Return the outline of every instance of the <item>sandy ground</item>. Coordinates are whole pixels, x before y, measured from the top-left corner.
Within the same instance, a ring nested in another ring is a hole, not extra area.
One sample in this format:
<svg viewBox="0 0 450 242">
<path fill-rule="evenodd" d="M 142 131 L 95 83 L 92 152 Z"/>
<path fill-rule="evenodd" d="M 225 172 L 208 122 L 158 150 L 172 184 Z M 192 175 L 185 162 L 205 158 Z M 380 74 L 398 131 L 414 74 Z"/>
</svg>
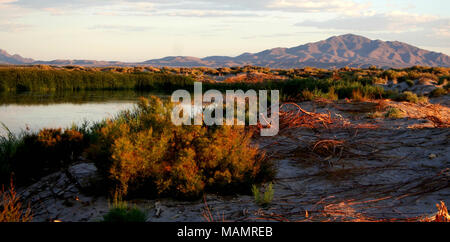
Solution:
<svg viewBox="0 0 450 242">
<path fill-rule="evenodd" d="M 368 221 L 388 220 L 393 221 L 416 220 L 436 212 L 436 205 L 440 200 L 450 205 L 450 128 L 444 124 L 449 122 L 450 112 L 447 97 L 441 100 L 431 100 L 431 104 L 398 103 L 389 101 L 383 104 L 385 108 L 394 107 L 401 109 L 407 117 L 401 119 L 367 118 L 367 112 L 358 112 L 352 109 L 354 104 L 338 103 L 302 103 L 298 104 L 307 111 L 326 114 L 339 118 L 345 124 L 337 128 L 315 127 L 295 127 L 282 130 L 277 137 L 256 137 L 254 141 L 276 165 L 278 171 L 274 183 L 274 198 L 271 204 L 264 208 L 256 205 L 252 196 L 239 196 L 224 197 L 208 193 L 206 201 L 183 202 L 170 199 L 148 200 L 136 200 L 130 201 L 149 213 L 148 221 L 206 221 L 205 216 L 216 221 Z M 109 208 L 107 198 L 87 195 L 81 192 L 76 180 L 65 170 L 44 178 L 32 186 L 20 189 L 21 196 L 29 202 L 34 213 L 34 221 L 100 221 Z"/>
</svg>

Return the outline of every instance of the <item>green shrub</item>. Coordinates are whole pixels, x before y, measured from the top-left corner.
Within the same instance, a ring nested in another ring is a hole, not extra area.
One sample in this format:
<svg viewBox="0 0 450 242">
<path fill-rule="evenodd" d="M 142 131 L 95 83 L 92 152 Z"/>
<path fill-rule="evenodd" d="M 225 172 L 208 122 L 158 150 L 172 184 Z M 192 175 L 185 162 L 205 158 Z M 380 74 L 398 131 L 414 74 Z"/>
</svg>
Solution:
<svg viewBox="0 0 450 242">
<path fill-rule="evenodd" d="M 383 97 L 389 99 L 394 100 L 398 100 L 400 98 L 401 94 L 396 90 L 388 90 L 384 93 Z"/>
<path fill-rule="evenodd" d="M 413 80 L 408 79 L 407 81 L 406 79 L 406 83 L 409 84 L 407 85 L 411 87 L 415 85 L 413 84 L 415 84 Z"/>
<path fill-rule="evenodd" d="M 252 192 L 254 197 L 255 203 L 261 206 L 266 206 L 270 204 L 271 204 L 274 195 L 273 184 L 271 183 L 269 183 L 264 189 L 263 193 L 261 195 L 260 189 L 258 186 L 254 185 L 252 187 Z"/>
<path fill-rule="evenodd" d="M 427 96 L 420 96 L 418 99 L 418 103 L 426 104 L 429 103 L 429 100 Z"/>
<path fill-rule="evenodd" d="M 414 93 L 409 91 L 405 91 L 403 94 L 404 95 L 404 99 L 409 102 L 414 103 L 418 103 L 419 101 L 419 100 L 418 96 Z"/>
<path fill-rule="evenodd" d="M 443 88 L 437 88 L 433 90 L 430 94 L 431 97 L 439 97 L 447 94 L 447 90 L 446 90 Z"/>
<path fill-rule="evenodd" d="M 410 91 L 406 91 L 401 94 L 393 92 L 392 94 L 391 92 L 389 98 L 393 100 L 401 102 L 401 101 L 405 101 L 413 103 L 424 103 L 428 102 L 428 99 L 425 97 L 418 97 L 417 94 L 414 93 Z"/>
<path fill-rule="evenodd" d="M 385 116 L 388 118 L 397 119 L 404 118 L 405 116 L 405 115 L 400 109 L 396 108 L 392 108 L 388 109 Z"/>
<path fill-rule="evenodd" d="M 147 215 L 137 208 L 125 208 L 127 209 L 119 208 L 112 208 L 103 218 L 105 223 L 106 222 L 146 222 L 147 216 Z"/>
<path fill-rule="evenodd" d="M 115 200 L 108 213 L 103 216 L 103 221 L 106 222 L 118 223 L 131 222 L 146 222 L 148 217 L 146 213 L 135 206 L 130 206 L 127 202 L 120 200 L 115 199 Z"/>
<path fill-rule="evenodd" d="M 4 184 L 8 182 L 10 178 L 12 171 L 11 162 L 12 158 L 16 155 L 18 147 L 22 145 L 22 139 L 14 135 L 4 124 L 0 122 L 7 135 L 3 136 L 0 136 L 0 184 Z"/>
</svg>

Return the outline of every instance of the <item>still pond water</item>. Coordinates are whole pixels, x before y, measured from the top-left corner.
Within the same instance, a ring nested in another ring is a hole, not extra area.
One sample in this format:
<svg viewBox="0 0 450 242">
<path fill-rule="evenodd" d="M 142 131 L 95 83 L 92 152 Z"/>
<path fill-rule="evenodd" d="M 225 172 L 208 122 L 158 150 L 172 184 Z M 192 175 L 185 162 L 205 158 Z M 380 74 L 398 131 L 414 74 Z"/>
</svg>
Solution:
<svg viewBox="0 0 450 242">
<path fill-rule="evenodd" d="M 17 134 L 28 129 L 32 132 L 36 132 L 43 128 L 65 128 L 69 127 L 73 124 L 81 124 L 86 121 L 92 122 L 99 121 L 114 116 L 121 111 L 132 108 L 140 97 L 146 97 L 153 95 L 163 98 L 167 98 L 168 94 L 132 91 L 82 91 L 78 92 L 38 93 L 24 92 L 26 93 L 0 93 L 0 122 L 4 123 L 12 133 Z M 7 132 L 1 127 L 0 135 L 4 135 Z"/>
</svg>

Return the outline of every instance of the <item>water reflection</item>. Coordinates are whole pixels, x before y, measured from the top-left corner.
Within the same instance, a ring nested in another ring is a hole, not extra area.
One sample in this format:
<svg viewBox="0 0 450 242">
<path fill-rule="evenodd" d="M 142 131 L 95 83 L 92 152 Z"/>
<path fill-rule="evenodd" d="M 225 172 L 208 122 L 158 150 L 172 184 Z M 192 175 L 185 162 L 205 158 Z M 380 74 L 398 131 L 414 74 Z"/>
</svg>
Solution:
<svg viewBox="0 0 450 242">
<path fill-rule="evenodd" d="M 151 95 L 155 95 L 162 98 L 167 98 L 168 94 L 164 93 L 148 92 L 144 91 L 124 90 L 117 91 L 111 90 L 96 90 L 88 91 L 82 90 L 84 91 L 73 91 L 51 92 L 19 92 L 15 93 L 7 92 L 0 92 L 0 105 L 12 104 L 31 105 L 56 104 L 65 103 L 79 104 L 88 103 L 93 103 L 109 101 L 134 101 L 141 97 L 147 97 Z"/>
<path fill-rule="evenodd" d="M 35 132 L 43 128 L 55 128 L 60 127 L 64 128 L 69 127 L 73 124 L 81 124 L 86 121 L 92 122 L 99 121 L 109 117 L 112 117 L 120 111 L 131 108 L 135 104 L 139 97 L 147 97 L 151 95 L 155 95 L 163 99 L 168 98 L 167 94 L 147 92 L 130 91 L 92 91 L 70 92 L 58 92 L 38 93 L 34 92 L 12 93 L 0 93 L 0 122 L 3 122 L 13 133 L 18 134 L 28 128 L 31 132 Z M 1 129 L 0 134 L 3 135 L 7 132 Z"/>
</svg>

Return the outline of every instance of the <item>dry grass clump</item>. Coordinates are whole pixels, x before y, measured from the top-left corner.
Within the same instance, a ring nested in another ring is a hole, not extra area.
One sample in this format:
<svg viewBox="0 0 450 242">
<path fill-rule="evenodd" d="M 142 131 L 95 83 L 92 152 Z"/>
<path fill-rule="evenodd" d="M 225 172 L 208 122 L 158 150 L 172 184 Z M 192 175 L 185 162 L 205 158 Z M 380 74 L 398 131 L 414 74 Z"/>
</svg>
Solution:
<svg viewBox="0 0 450 242">
<path fill-rule="evenodd" d="M 30 207 L 24 209 L 19 197 L 16 192 L 14 186 L 11 181 L 11 185 L 9 190 L 5 191 L 4 186 L 0 192 L 0 222 L 30 222 L 32 219 L 32 215 Z"/>
<path fill-rule="evenodd" d="M 204 197 L 204 207 L 202 213 L 202 217 L 205 222 L 227 222 L 225 218 L 225 215 L 223 211 L 221 215 L 218 211 L 214 216 L 207 202 L 206 197 L 205 195 Z"/>
<path fill-rule="evenodd" d="M 303 101 L 317 101 L 317 100 L 321 101 L 325 100 L 329 102 L 332 101 L 338 100 L 339 98 L 338 94 L 336 93 L 335 86 L 334 88 L 333 86 L 329 88 L 328 92 L 323 92 L 322 90 L 318 89 L 317 88 L 312 91 L 308 90 L 310 89 L 305 89 L 302 91 L 299 99 Z"/>
<path fill-rule="evenodd" d="M 293 128 L 313 128 L 311 129 L 320 128 L 332 129 L 347 128 L 358 128 L 373 129 L 379 127 L 372 124 L 353 124 L 341 116 L 332 116 L 330 112 L 326 113 L 319 113 L 309 112 L 301 108 L 298 104 L 294 103 L 286 103 L 280 106 L 280 131 L 287 131 Z M 287 106 L 294 106 L 294 109 L 287 108 Z"/>
<path fill-rule="evenodd" d="M 444 202 L 442 200 L 440 203 L 436 204 L 438 211 L 436 214 L 430 217 L 425 218 L 420 221 L 424 222 L 450 222 L 450 216 L 448 212 L 448 210 Z"/>
<path fill-rule="evenodd" d="M 367 117 L 373 119 L 381 118 L 385 117 L 385 114 L 381 112 L 377 111 L 375 112 L 369 113 L 368 112 Z"/>
<path fill-rule="evenodd" d="M 376 150 L 368 145 L 345 140 L 329 139 L 320 139 L 307 146 L 299 146 L 293 153 L 296 159 L 305 162 L 309 162 L 327 164 L 331 166 L 343 159 L 359 158 L 373 155 Z M 326 176 L 332 178 L 338 178 L 342 175 L 361 172 L 358 168 L 348 168 L 344 169 L 333 170 L 331 173 L 327 172 Z"/>
<path fill-rule="evenodd" d="M 244 74 L 240 74 L 233 77 L 231 77 L 227 78 L 224 82 L 229 83 L 243 82 L 252 83 L 259 83 L 263 82 L 267 80 L 280 80 L 285 79 L 284 77 L 277 75 L 261 73 L 246 73 Z"/>
<path fill-rule="evenodd" d="M 352 100 L 355 101 L 360 101 L 358 102 L 366 101 L 367 99 L 362 92 L 358 89 L 352 91 Z"/>
<path fill-rule="evenodd" d="M 333 123 L 333 119 L 330 114 L 326 114 L 314 113 L 303 110 L 300 106 L 294 103 L 286 103 L 280 106 L 280 110 L 283 110 L 284 106 L 293 105 L 297 110 L 280 111 L 280 130 L 284 128 L 293 127 L 305 127 L 310 128 L 327 127 Z"/>
<path fill-rule="evenodd" d="M 370 218 L 361 213 L 356 211 L 351 205 L 351 203 L 343 202 L 339 202 L 341 203 L 334 203 L 328 204 L 323 207 L 322 213 L 321 215 L 330 220 L 328 221 L 356 222 L 372 222 L 376 221 L 376 219 Z"/>
<path fill-rule="evenodd" d="M 334 156 L 338 155 L 338 153 L 342 153 L 344 148 L 345 142 L 344 140 L 333 140 L 329 139 L 331 140 L 320 140 L 315 143 L 312 149 L 312 152 L 325 157 Z"/>
<path fill-rule="evenodd" d="M 301 94 L 302 94 L 303 100 L 307 101 L 311 101 L 314 100 L 314 96 L 315 97 L 314 93 L 306 89 L 304 90 L 303 90 Z"/>
</svg>

